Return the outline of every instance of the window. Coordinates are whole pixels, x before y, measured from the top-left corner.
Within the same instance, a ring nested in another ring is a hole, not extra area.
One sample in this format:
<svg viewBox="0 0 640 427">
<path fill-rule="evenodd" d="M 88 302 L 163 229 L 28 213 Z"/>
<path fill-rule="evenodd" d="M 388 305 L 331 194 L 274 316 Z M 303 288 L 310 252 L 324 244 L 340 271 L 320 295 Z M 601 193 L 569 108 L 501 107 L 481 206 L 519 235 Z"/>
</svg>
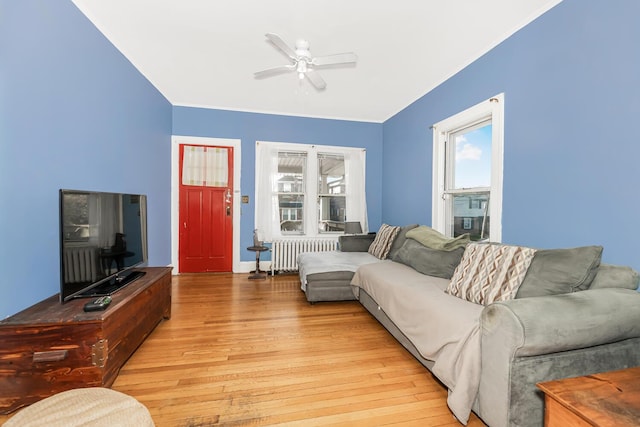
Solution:
<svg viewBox="0 0 640 427">
<path fill-rule="evenodd" d="M 99 193 L 65 192 L 62 199 L 64 215 L 63 222 L 63 240 L 78 246 L 94 246 L 103 248 L 113 245 L 116 233 L 122 233 L 123 229 L 122 214 L 116 214 L 122 211 L 122 194 Z M 131 203 L 138 203 L 134 199 Z"/>
<path fill-rule="evenodd" d="M 344 224 L 346 220 L 346 189 L 344 159 L 344 155 L 340 154 L 318 153 L 318 164 L 318 233 L 333 231 L 344 231 Z"/>
<path fill-rule="evenodd" d="M 89 193 L 79 193 L 77 194 L 65 194 L 62 200 L 63 206 L 63 211 L 65 212 L 63 228 L 63 238 L 65 241 L 88 242 L 90 237 L 89 204 Z"/>
<path fill-rule="evenodd" d="M 279 217 L 282 234 L 304 234 L 304 223 L 306 162 L 307 154 L 302 152 L 290 152 L 280 151 L 278 154 L 278 169 L 276 177 L 277 195 L 278 201 Z"/>
<path fill-rule="evenodd" d="M 365 183 L 365 149 L 355 148 L 268 142 L 258 141 L 256 145 L 256 226 L 263 241 L 270 241 L 284 237 L 304 236 L 308 237 L 321 236 L 330 236 L 344 232 L 345 221 L 360 221 L 363 230 L 367 230 Z"/>
<path fill-rule="evenodd" d="M 500 94 L 475 106 L 433 125 L 433 201 L 432 224 L 435 229 L 448 236 L 453 237 L 466 233 L 470 234 L 472 240 L 488 240 L 496 242 L 501 241 L 502 184 L 503 144 L 503 121 L 504 95 Z"/>
</svg>

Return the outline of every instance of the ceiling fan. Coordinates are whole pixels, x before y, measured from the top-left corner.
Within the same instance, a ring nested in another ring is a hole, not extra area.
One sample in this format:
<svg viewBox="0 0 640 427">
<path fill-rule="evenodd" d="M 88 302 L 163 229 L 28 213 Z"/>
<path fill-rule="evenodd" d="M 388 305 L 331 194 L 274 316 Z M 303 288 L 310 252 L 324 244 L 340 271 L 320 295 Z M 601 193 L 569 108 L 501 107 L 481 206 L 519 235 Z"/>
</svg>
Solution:
<svg viewBox="0 0 640 427">
<path fill-rule="evenodd" d="M 350 52 L 316 57 L 312 57 L 309 50 L 309 42 L 302 39 L 296 41 L 294 50 L 288 46 L 278 35 L 271 33 L 267 33 L 266 36 L 270 42 L 283 52 L 291 60 L 291 64 L 279 66 L 254 73 L 255 78 L 263 78 L 286 72 L 294 71 L 298 73 L 298 77 L 302 80 L 306 77 L 316 89 L 321 90 L 326 89 L 326 83 L 322 77 L 317 73 L 316 69 L 320 67 L 353 63 L 357 62 L 357 55 Z"/>
</svg>

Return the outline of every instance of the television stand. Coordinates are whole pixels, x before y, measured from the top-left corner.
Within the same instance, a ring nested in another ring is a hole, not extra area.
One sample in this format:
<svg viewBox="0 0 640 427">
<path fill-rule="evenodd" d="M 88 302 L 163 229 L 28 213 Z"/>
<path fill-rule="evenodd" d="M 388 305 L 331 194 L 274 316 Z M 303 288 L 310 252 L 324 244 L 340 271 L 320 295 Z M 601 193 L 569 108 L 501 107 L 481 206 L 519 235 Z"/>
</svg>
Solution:
<svg viewBox="0 0 640 427">
<path fill-rule="evenodd" d="M 146 274 L 145 271 L 137 270 L 132 270 L 123 274 L 115 276 L 108 281 L 75 296 L 72 298 L 89 298 L 112 295 L 120 290 L 132 282 L 142 277 Z"/>
<path fill-rule="evenodd" d="M 171 267 L 148 267 L 140 270 L 146 274 L 114 294 L 110 305 L 103 311 L 83 312 L 85 301 L 78 299 L 61 304 L 58 293 L 0 322 L 0 413 L 5 414 L 62 391 L 85 387 L 111 387 L 122 366 L 163 319 L 169 319 L 171 315 Z"/>
</svg>

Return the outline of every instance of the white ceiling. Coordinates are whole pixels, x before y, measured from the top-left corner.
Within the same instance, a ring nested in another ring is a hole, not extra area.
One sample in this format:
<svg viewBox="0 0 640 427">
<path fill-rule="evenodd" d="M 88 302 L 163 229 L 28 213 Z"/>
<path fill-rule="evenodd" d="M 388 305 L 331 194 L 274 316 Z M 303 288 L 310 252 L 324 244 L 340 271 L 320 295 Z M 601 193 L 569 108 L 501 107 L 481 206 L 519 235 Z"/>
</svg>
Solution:
<svg viewBox="0 0 640 427">
<path fill-rule="evenodd" d="M 377 0 L 162 0 L 72 0 L 96 26 L 173 105 L 376 122 L 383 122 L 431 90 L 562 0 Z M 278 34 L 292 46 L 298 38 L 309 40 L 311 55 L 318 56 L 354 51 L 358 56 L 358 65 L 319 70 L 327 84 L 325 91 L 318 91 L 307 81 L 299 81 L 294 72 L 258 80 L 253 77 L 254 72 L 288 63 L 286 57 L 264 38 L 267 32 Z"/>
</svg>

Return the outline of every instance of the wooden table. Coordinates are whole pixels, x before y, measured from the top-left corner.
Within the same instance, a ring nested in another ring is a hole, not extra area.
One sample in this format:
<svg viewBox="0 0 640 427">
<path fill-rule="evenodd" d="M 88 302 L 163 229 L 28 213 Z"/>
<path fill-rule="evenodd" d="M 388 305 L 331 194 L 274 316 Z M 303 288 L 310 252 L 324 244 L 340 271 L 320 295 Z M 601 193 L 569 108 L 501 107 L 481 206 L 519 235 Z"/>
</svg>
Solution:
<svg viewBox="0 0 640 427">
<path fill-rule="evenodd" d="M 540 383 L 536 385 L 545 393 L 545 427 L 592 426 L 640 426 L 640 366 L 628 369 Z"/>
<path fill-rule="evenodd" d="M 256 268 L 249 277 L 249 279 L 266 279 L 266 272 L 260 271 L 260 253 L 264 251 L 268 251 L 269 248 L 261 245 L 257 246 L 254 245 L 247 248 L 247 250 L 256 252 Z"/>
<path fill-rule="evenodd" d="M 110 387 L 115 380 L 121 368 L 161 320 L 171 318 L 171 267 L 148 267 L 142 269 L 146 274 L 113 294 L 111 303 L 105 311 L 83 312 L 83 305 L 91 299 L 75 299 L 61 305 L 58 294 L 50 297 L 0 322 L 0 413 L 5 414 L 59 392 L 81 387 Z"/>
</svg>

